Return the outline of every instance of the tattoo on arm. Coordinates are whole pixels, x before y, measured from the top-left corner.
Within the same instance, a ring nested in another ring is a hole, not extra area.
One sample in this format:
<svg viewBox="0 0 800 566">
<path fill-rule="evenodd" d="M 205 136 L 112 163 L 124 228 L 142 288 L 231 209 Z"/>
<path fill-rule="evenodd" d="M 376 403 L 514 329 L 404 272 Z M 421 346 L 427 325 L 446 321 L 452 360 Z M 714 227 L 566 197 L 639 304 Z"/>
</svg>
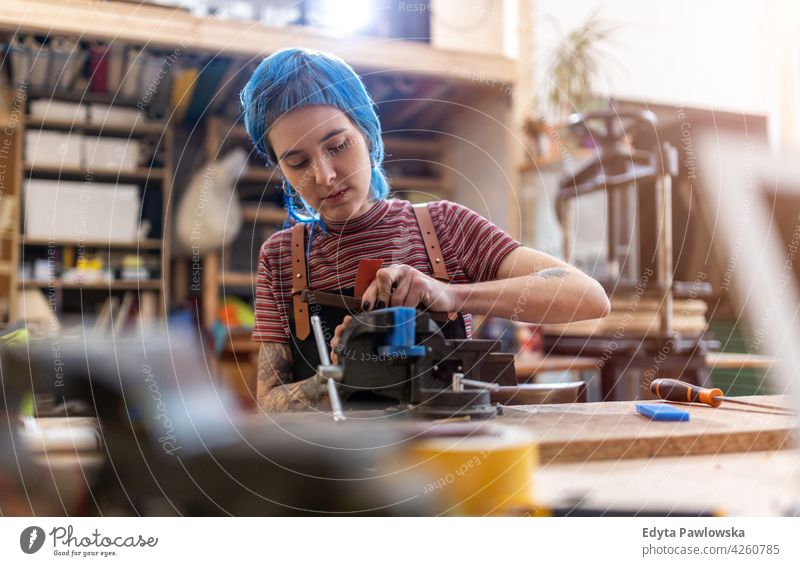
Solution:
<svg viewBox="0 0 800 566">
<path fill-rule="evenodd" d="M 553 268 L 550 268 L 539 271 L 533 274 L 543 279 L 563 279 L 569 274 L 569 270 L 562 268 L 557 267 Z"/>
<path fill-rule="evenodd" d="M 306 409 L 318 403 L 324 396 L 326 389 L 318 384 L 314 376 L 308 379 L 294 383 L 290 383 L 293 377 L 291 368 L 293 362 L 291 350 L 289 344 L 271 343 L 262 343 L 259 350 L 258 367 L 257 402 L 262 409 L 269 412 L 280 412 Z"/>
</svg>

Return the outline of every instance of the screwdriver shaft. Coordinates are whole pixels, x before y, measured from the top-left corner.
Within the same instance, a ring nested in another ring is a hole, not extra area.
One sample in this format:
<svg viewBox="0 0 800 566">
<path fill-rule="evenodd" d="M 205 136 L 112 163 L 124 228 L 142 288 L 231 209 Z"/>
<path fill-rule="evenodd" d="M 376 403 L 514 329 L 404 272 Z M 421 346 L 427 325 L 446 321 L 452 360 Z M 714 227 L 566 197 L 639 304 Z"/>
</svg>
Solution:
<svg viewBox="0 0 800 566">
<path fill-rule="evenodd" d="M 764 404 L 741 400 L 733 398 L 722 396 L 723 397 L 718 396 L 714 398 L 726 402 L 746 406 L 761 408 L 784 412 L 792 414 L 796 414 L 796 411 L 791 409 L 772 405 Z"/>
</svg>

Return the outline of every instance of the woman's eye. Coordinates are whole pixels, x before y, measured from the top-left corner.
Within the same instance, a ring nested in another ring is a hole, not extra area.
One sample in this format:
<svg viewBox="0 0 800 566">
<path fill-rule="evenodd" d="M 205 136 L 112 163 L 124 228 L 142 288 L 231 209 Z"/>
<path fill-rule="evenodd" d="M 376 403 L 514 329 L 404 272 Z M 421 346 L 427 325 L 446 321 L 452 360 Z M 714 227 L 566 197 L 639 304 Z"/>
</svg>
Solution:
<svg viewBox="0 0 800 566">
<path fill-rule="evenodd" d="M 343 151 L 349 147 L 350 143 L 350 139 L 346 139 L 341 142 L 332 148 L 328 149 L 329 155 L 334 155 Z"/>
<path fill-rule="evenodd" d="M 305 160 L 301 162 L 296 164 L 289 164 L 289 168 L 290 167 L 294 169 L 300 169 L 306 166 L 307 164 L 307 160 Z"/>
</svg>

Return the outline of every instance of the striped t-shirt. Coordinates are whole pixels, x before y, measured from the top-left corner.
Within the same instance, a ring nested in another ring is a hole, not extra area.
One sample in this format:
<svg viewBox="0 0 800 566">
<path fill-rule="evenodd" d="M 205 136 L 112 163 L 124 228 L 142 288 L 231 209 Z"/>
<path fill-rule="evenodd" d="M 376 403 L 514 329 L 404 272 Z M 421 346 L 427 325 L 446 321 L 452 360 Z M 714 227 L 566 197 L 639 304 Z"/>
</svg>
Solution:
<svg viewBox="0 0 800 566">
<path fill-rule="evenodd" d="M 428 275 L 433 273 L 411 203 L 400 200 L 380 200 L 361 217 L 342 223 L 327 222 L 328 231 L 315 233 L 308 259 L 309 288 L 318 291 L 330 291 L 353 287 L 360 259 L 382 259 L 384 267 L 395 264 L 407 264 Z M 520 244 L 503 230 L 466 207 L 447 201 L 436 201 L 428 205 L 451 284 L 462 284 L 493 280 L 503 258 Z M 289 343 L 294 329 L 289 327 L 289 313 L 292 306 L 291 229 L 285 229 L 272 235 L 261 247 L 258 267 L 255 304 L 255 322 L 252 337 L 253 341 Z M 470 317 L 465 313 L 468 337 L 470 333 Z"/>
</svg>

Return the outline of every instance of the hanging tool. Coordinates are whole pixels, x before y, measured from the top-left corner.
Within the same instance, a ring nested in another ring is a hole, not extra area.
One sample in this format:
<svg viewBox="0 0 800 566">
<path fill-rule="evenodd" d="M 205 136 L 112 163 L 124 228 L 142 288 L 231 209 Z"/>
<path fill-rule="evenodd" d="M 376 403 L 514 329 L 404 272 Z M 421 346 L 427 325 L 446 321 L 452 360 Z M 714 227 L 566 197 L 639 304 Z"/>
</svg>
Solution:
<svg viewBox="0 0 800 566">
<path fill-rule="evenodd" d="M 318 315 L 312 315 L 310 319 L 318 350 L 321 364 L 318 368 L 318 372 L 324 377 L 327 376 L 327 385 L 332 412 L 334 421 L 339 422 L 346 420 L 336 386 L 335 377 L 341 376 L 342 371 L 341 367 L 332 365 L 328 353 L 326 343 L 324 339 L 321 320 Z"/>
<path fill-rule="evenodd" d="M 745 401 L 725 396 L 722 390 L 718 388 L 705 388 L 672 379 L 656 379 L 651 382 L 650 391 L 658 397 L 665 400 L 673 401 L 705 404 L 717 408 L 723 401 L 736 404 L 796 414 L 795 410 L 775 406 Z"/>
</svg>

